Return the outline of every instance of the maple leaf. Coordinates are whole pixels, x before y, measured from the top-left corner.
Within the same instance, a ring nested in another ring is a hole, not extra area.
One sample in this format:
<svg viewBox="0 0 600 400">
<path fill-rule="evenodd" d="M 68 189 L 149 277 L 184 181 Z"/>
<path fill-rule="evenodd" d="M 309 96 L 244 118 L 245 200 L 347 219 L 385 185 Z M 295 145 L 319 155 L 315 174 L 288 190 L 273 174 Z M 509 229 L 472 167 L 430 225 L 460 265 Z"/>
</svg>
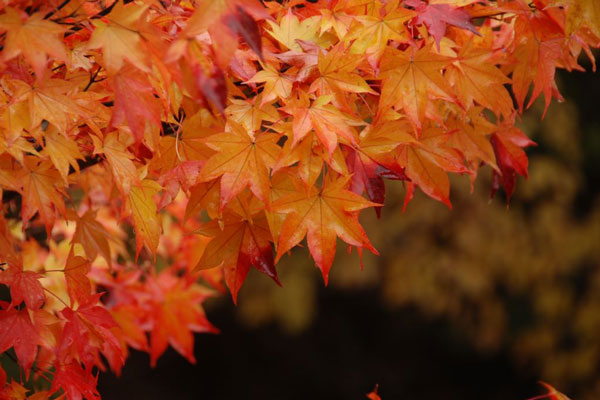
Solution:
<svg viewBox="0 0 600 400">
<path fill-rule="evenodd" d="M 132 187 L 126 199 L 127 208 L 131 211 L 136 237 L 136 259 L 145 243 L 152 254 L 156 254 L 160 237 L 161 227 L 160 221 L 157 212 L 157 206 L 152 197 L 162 188 L 157 182 L 151 180 L 145 179 L 138 185 Z"/>
<path fill-rule="evenodd" d="M 518 174 L 527 176 L 528 159 L 523 149 L 533 144 L 514 124 L 519 113 L 543 93 L 547 106 L 552 97 L 561 98 L 555 82 L 555 69 L 582 70 L 577 58 L 585 51 L 595 68 L 592 47 L 600 46 L 600 10 L 593 0 L 533 0 L 488 1 L 466 0 L 355 0 L 264 2 L 253 0 L 206 0 L 177 2 L 72 0 L 64 2 L 16 1 L 0 11 L 0 191 L 5 205 L 0 220 L 0 280 L 9 290 L 12 303 L 0 305 L 0 352 L 14 346 L 20 368 L 36 365 L 36 375 L 54 376 L 51 392 L 28 393 L 26 384 L 9 382 L 0 370 L 0 397 L 98 399 L 95 371 L 108 367 L 119 374 L 129 346 L 149 352 L 153 365 L 169 344 L 193 363 L 193 332 L 214 332 L 200 304 L 212 293 L 195 283 L 198 279 L 223 293 L 227 285 L 235 302 L 251 265 L 277 281 L 273 251 L 280 257 L 307 238 L 309 251 L 327 282 L 338 237 L 352 246 L 374 250 L 358 220 L 359 211 L 370 206 L 379 214 L 385 195 L 385 179 L 404 180 L 406 206 L 417 187 L 431 197 L 450 205 L 448 173 L 469 174 L 472 183 L 483 163 L 492 167 L 492 194 L 502 185 L 509 200 Z M 125 233 L 118 225 L 126 218 L 132 221 L 137 241 L 134 261 L 123 238 L 112 238 L 108 232 Z M 159 274 L 151 264 L 135 265 L 144 245 L 158 261 L 170 263 Z M 51 289 L 60 300 L 69 297 L 72 306 L 57 312 L 58 303 L 43 295 Z M 17 338 L 9 328 L 17 325 L 26 333 Z M 41 223 L 46 227 L 47 240 L 35 230 Z M 106 290 L 102 300 L 91 292 L 97 287 Z"/>
<path fill-rule="evenodd" d="M 411 47 L 406 52 L 388 48 L 382 59 L 380 76 L 383 80 L 379 112 L 387 108 L 397 106 L 401 107 L 417 129 L 421 130 L 429 95 L 450 101 L 454 101 L 454 95 L 452 89 L 442 75 L 440 71 L 452 62 L 451 58 L 433 53 L 430 46 L 417 50 Z"/>
<path fill-rule="evenodd" d="M 405 180 L 407 179 L 403 168 L 398 164 L 395 151 L 400 144 L 415 143 L 414 137 L 408 133 L 411 128 L 403 121 L 389 121 L 384 123 L 368 127 L 361 133 L 358 144 L 355 148 L 346 147 L 347 154 L 346 161 L 349 170 L 352 174 L 351 181 L 351 190 L 360 195 L 365 191 L 368 199 L 376 203 L 383 204 L 385 199 L 385 184 L 383 178 Z M 381 207 L 375 207 L 376 214 L 380 217 Z"/>
<path fill-rule="evenodd" d="M 207 182 L 202 182 L 195 185 L 190 189 L 190 195 L 185 212 L 185 219 L 188 219 L 202 210 L 205 210 L 211 218 L 215 218 L 219 214 L 220 202 L 220 193 L 218 180 L 215 180 Z"/>
<path fill-rule="evenodd" d="M 44 153 L 48 155 L 57 169 L 60 173 L 66 185 L 68 179 L 69 169 L 70 165 L 75 171 L 79 172 L 79 164 L 77 163 L 77 159 L 84 159 L 75 141 L 59 133 L 53 129 L 48 129 L 44 136 L 45 142 L 45 146 Z"/>
<path fill-rule="evenodd" d="M 207 269 L 222 266 L 225 276 L 225 280 L 230 290 L 234 303 L 237 303 L 237 294 L 247 275 L 251 266 L 272 278 L 275 282 L 279 283 L 273 260 L 273 252 L 271 246 L 272 237 L 265 215 L 260 209 L 258 204 L 244 204 L 245 200 L 239 200 L 230 207 L 219 221 L 213 221 L 203 226 L 195 232 L 212 238 L 203 253 L 198 263 L 197 268 Z"/>
<path fill-rule="evenodd" d="M 278 135 L 267 133 L 260 133 L 255 136 L 236 123 L 229 121 L 229 131 L 206 138 L 206 144 L 218 152 L 209 159 L 200 172 L 199 181 L 208 181 L 220 177 L 221 193 L 220 210 L 224 208 L 226 204 L 245 188 L 249 187 L 252 192 L 269 207 L 271 202 L 268 197 L 269 183 L 269 171 L 279 156 L 280 148 L 276 143 L 279 139 Z"/>
<path fill-rule="evenodd" d="M 223 66 L 227 65 L 237 46 L 237 35 L 239 35 L 258 56 L 262 58 L 262 46 L 260 34 L 255 19 L 264 19 L 269 17 L 264 7 L 256 0 L 215 0 L 211 1 L 204 1 L 196 8 L 194 13 L 188 21 L 183 34 L 190 38 L 197 36 L 205 31 L 209 32 L 217 48 L 217 56 Z"/>
<path fill-rule="evenodd" d="M 357 211 L 369 207 L 379 205 L 369 201 L 358 195 L 345 189 L 348 179 L 326 180 L 321 190 L 311 186 L 307 190 L 299 187 L 297 193 L 281 198 L 273 203 L 273 208 L 275 212 L 287 214 L 279 235 L 276 262 L 288 251 L 295 246 L 306 236 L 310 253 L 321 271 L 325 282 L 327 284 L 330 269 L 334 259 L 336 244 L 336 238 L 339 237 L 350 245 L 360 248 L 366 248 L 375 254 L 378 254 L 367 238 L 366 234 L 358 221 Z"/>
<path fill-rule="evenodd" d="M 60 311 L 60 315 L 66 320 L 57 348 L 58 359 L 65 363 L 78 359 L 87 369 L 94 365 L 103 365 L 99 360 L 98 352 L 102 352 L 105 356 L 113 369 L 121 366 L 124 362 L 120 344 L 112 329 L 117 327 L 116 323 L 108 311 L 103 307 L 95 304 L 101 295 L 97 294 L 88 297 L 88 301 L 79 305 L 76 309 L 67 307 Z"/>
<path fill-rule="evenodd" d="M 211 294 L 195 284 L 186 283 L 177 279 L 166 270 L 158 276 L 155 281 L 158 289 L 156 293 L 154 307 L 152 311 L 152 330 L 150 336 L 150 348 L 151 366 L 156 365 L 156 360 L 166 349 L 168 342 L 172 345 L 174 349 L 187 358 L 190 362 L 195 363 L 193 348 L 194 337 L 191 331 L 198 332 L 211 332 L 216 334 L 217 330 L 208 322 L 200 304 Z"/>
<path fill-rule="evenodd" d="M 390 40 L 401 41 L 408 39 L 407 29 L 405 23 L 416 15 L 413 11 L 399 5 L 399 0 L 394 0 L 387 3 L 383 9 L 381 4 L 375 3 L 368 14 L 364 15 L 358 15 L 354 18 L 360 23 L 351 26 L 347 34 L 344 38 L 345 42 L 352 43 L 351 50 L 353 54 L 370 54 L 372 59 L 371 64 L 376 65 L 379 61 Z"/>
<path fill-rule="evenodd" d="M 226 112 L 228 119 L 232 120 L 240 124 L 249 131 L 256 131 L 260 130 L 263 121 L 272 122 L 279 121 L 280 117 L 276 107 L 271 104 L 264 104 L 264 94 L 259 95 L 250 104 L 247 100 L 231 99 L 232 104 L 227 107 Z M 266 85 L 262 92 L 267 90 Z"/>
<path fill-rule="evenodd" d="M 266 69 L 260 71 L 250 79 L 246 83 L 260 83 L 265 82 L 264 88 L 262 94 L 262 99 L 260 103 L 261 106 L 272 101 L 279 99 L 283 100 L 288 98 L 291 95 L 293 83 L 292 79 L 288 76 L 281 74 L 273 68 L 267 65 Z"/>
<path fill-rule="evenodd" d="M 146 72 L 150 71 L 147 61 L 147 56 L 141 46 L 141 40 L 140 33 L 137 28 L 138 21 L 146 11 L 147 6 L 133 3 L 125 5 L 119 0 L 104 20 L 96 19 L 92 22 L 95 28 L 90 39 L 87 43 L 87 49 L 102 49 L 104 65 L 110 74 L 116 77 L 126 59 L 140 70 Z"/>
<path fill-rule="evenodd" d="M 172 170 L 181 163 L 187 161 L 204 161 L 214 154 L 214 151 L 205 144 L 205 139 L 210 136 L 219 133 L 213 117 L 206 111 L 201 111 L 185 119 L 182 124 L 178 126 L 177 131 L 175 136 L 162 136 L 160 139 L 160 147 L 153 160 L 154 165 L 163 171 Z"/>
<path fill-rule="evenodd" d="M 450 188 L 447 171 L 458 172 L 465 172 L 467 171 L 462 164 L 460 154 L 446 145 L 451 136 L 439 129 L 432 127 L 428 127 L 422 131 L 419 141 L 409 145 L 401 145 L 399 148 L 399 154 L 398 161 L 405 169 L 406 176 L 413 182 L 419 186 L 423 192 L 433 198 L 442 202 L 451 208 L 451 204 L 449 198 L 449 192 Z"/>
<path fill-rule="evenodd" d="M 463 120 L 457 112 L 456 117 L 448 122 L 448 127 L 453 132 L 448 141 L 448 144 L 456 149 L 460 149 L 473 172 L 477 170 L 481 161 L 486 163 L 496 169 L 498 168 L 496 164 L 496 158 L 489 137 L 493 132 L 497 130 L 497 126 L 491 123 L 484 115 L 482 107 L 473 107 L 467 113 Z"/>
<path fill-rule="evenodd" d="M 76 220 L 76 228 L 73 237 L 73 243 L 78 243 L 82 245 L 88 259 L 92 261 L 99 255 L 105 259 L 108 265 L 112 264 L 111 254 L 108 240 L 110 236 L 104 227 L 96 218 L 97 213 L 91 210 L 87 210 L 81 217 L 74 213 L 70 215 Z"/>
<path fill-rule="evenodd" d="M 97 383 L 97 375 L 95 378 L 90 371 L 84 370 L 78 362 L 73 361 L 67 364 L 56 363 L 55 368 L 51 391 L 55 392 L 62 389 L 66 395 L 68 399 L 77 400 L 87 399 L 90 400 L 100 400 L 100 395 L 96 389 Z"/>
<path fill-rule="evenodd" d="M 0 31 L 6 31 L 7 38 L 2 53 L 2 60 L 7 61 L 22 54 L 33 68 L 37 79 L 40 80 L 44 77 L 49 55 L 57 60 L 67 63 L 69 63 L 66 47 L 59 37 L 66 29 L 60 25 L 44 19 L 44 13 L 36 13 L 30 16 L 23 22 L 20 14 L 15 8 L 7 7 L 4 14 L 0 16 Z"/>
<path fill-rule="evenodd" d="M 378 94 L 370 88 L 367 83 L 356 71 L 363 60 L 363 56 L 356 54 L 347 54 L 346 48 L 341 45 L 337 45 L 325 54 L 319 52 L 317 65 L 320 77 L 311 84 L 310 92 L 314 91 L 318 88 L 320 94 L 328 94 L 335 92 L 340 95 L 345 92 Z"/>
<path fill-rule="evenodd" d="M 494 56 L 492 52 L 486 49 L 477 48 L 471 40 L 460 49 L 455 60 L 446 71 L 446 76 L 453 85 L 458 98 L 465 107 L 470 108 L 474 101 L 508 119 L 513 112 L 513 101 L 504 85 L 511 82 L 509 78 L 491 62 Z"/>
<path fill-rule="evenodd" d="M 118 325 L 124 338 L 126 344 L 137 350 L 148 351 L 148 341 L 145 333 L 140 326 L 139 309 L 138 305 L 119 305 L 109 310 L 113 318 Z M 124 350 L 126 348 L 124 344 L 123 346 Z"/>
<path fill-rule="evenodd" d="M 65 80 L 55 79 L 50 79 L 32 86 L 26 85 L 20 90 L 24 90 L 23 96 L 27 98 L 30 117 L 31 126 L 35 127 L 47 121 L 54 125 L 61 133 L 66 134 L 72 130 L 72 122 L 74 118 L 81 118 L 86 119 L 91 117 L 91 112 L 76 101 L 77 97 L 73 88 L 73 83 Z"/>
<path fill-rule="evenodd" d="M 311 17 L 300 21 L 298 17 L 290 9 L 281 19 L 279 24 L 273 21 L 268 20 L 267 22 L 272 29 L 267 32 L 280 43 L 290 50 L 303 51 L 298 40 L 317 43 L 321 45 L 324 44 L 324 40 L 317 35 L 319 28 L 320 21 L 318 17 Z"/>
<path fill-rule="evenodd" d="M 420 24 L 424 23 L 427 27 L 430 33 L 434 38 L 439 49 L 441 40 L 446 34 L 447 25 L 451 25 L 468 30 L 479 36 L 479 34 L 475 26 L 470 21 L 470 14 L 464 10 L 452 6 L 448 4 L 428 4 L 420 0 L 405 0 L 404 4 L 414 8 L 418 15 L 415 23 Z"/>
<path fill-rule="evenodd" d="M 7 376 L 5 371 L 3 370 L 5 369 L 0 369 L 0 395 L 5 396 L 7 396 L 8 392 L 8 388 L 6 384 L 7 382 Z"/>
<path fill-rule="evenodd" d="M 375 385 L 375 387 L 372 392 L 369 393 L 365 396 L 370 400 L 381 400 L 381 398 L 378 393 L 378 386 L 380 385 Z"/>
<path fill-rule="evenodd" d="M 594 0 L 573 0 L 568 3 L 568 8 L 566 28 L 567 33 L 571 34 L 577 31 L 580 26 L 584 24 L 588 26 L 591 31 L 598 37 L 600 37 L 600 4 Z"/>
<path fill-rule="evenodd" d="M 281 168 L 297 164 L 297 174 L 307 186 L 311 186 L 315 184 L 321 173 L 324 163 L 323 159 L 319 153 L 320 143 L 313 131 L 305 136 L 297 145 L 291 140 L 287 140 L 282 150 L 281 155 L 277 163 L 274 167 L 274 172 L 279 171 Z"/>
<path fill-rule="evenodd" d="M 161 175 L 158 181 L 158 184 L 165 188 L 158 206 L 159 210 L 174 201 L 181 188 L 185 192 L 187 192 L 196 184 L 201 168 L 204 163 L 200 161 L 184 161 L 171 170 Z"/>
<path fill-rule="evenodd" d="M 146 131 L 147 123 L 153 124 L 157 127 L 160 127 L 160 121 L 161 109 L 159 104 L 153 94 L 154 91 L 149 81 L 145 75 L 137 73 L 133 67 L 125 67 L 111 79 L 115 95 L 115 100 L 114 109 L 111 120 L 111 126 L 117 126 L 126 120 L 137 144 L 143 140 Z"/>
<path fill-rule="evenodd" d="M 11 267 L 15 267 L 21 269 L 23 264 L 22 259 L 21 253 L 17 251 L 12 234 L 11 233 L 4 217 L 3 213 L 0 213 L 0 262 L 3 262 L 7 264 Z"/>
<path fill-rule="evenodd" d="M 320 141 L 327 150 L 329 156 L 331 157 L 337 147 L 339 137 L 351 144 L 356 144 L 356 133 L 352 127 L 353 126 L 365 125 L 361 122 L 355 120 L 342 112 L 330 104 L 331 96 L 321 96 L 311 103 L 307 95 L 300 93 L 300 97 L 289 102 L 281 109 L 292 115 L 293 119 L 293 131 L 292 148 L 309 133 L 313 128 Z"/>
<path fill-rule="evenodd" d="M 272 202 L 291 194 L 295 193 L 298 186 L 300 186 L 300 179 L 291 169 L 283 168 L 273 174 L 271 190 L 271 198 Z M 277 251 L 277 243 L 281 228 L 286 216 L 287 215 L 271 211 L 265 211 L 265 213 L 269 227 L 273 240 L 273 245 Z"/>
<path fill-rule="evenodd" d="M 60 175 L 56 169 L 52 168 L 52 164 L 44 161 L 40 162 L 34 157 L 25 157 L 25 164 L 27 170 L 23 178 L 23 190 L 24 194 L 22 210 L 21 211 L 23 220 L 28 222 L 38 212 L 41 220 L 45 224 L 46 230 L 49 235 L 55 220 L 57 211 L 64 215 L 66 211 L 63 198 L 64 192 L 62 188 L 56 186 L 56 182 L 60 181 Z"/>
<path fill-rule="evenodd" d="M 0 393 L 0 398 L 8 400 L 23 400 L 27 399 L 27 392 L 30 391 L 20 384 L 13 380 L 9 385 L 2 384 L 1 380 L 0 382 L 1 386 Z"/>
<path fill-rule="evenodd" d="M 501 175 L 501 181 L 508 200 L 509 202 L 514 190 L 517 174 L 527 177 L 528 160 L 523 148 L 537 144 L 532 141 L 518 128 L 505 125 L 491 136 L 491 143 L 493 147 Z M 494 182 L 491 193 L 492 198 L 499 186 L 500 175 L 494 170 Z"/>
<path fill-rule="evenodd" d="M 302 49 L 302 51 L 291 50 L 279 53 L 273 53 L 272 55 L 283 62 L 298 68 L 298 70 L 291 70 L 295 75 L 294 82 L 298 83 L 299 82 L 304 83 L 312 81 L 318 73 L 318 55 L 322 50 L 317 44 L 299 39 L 296 40 Z"/>
<path fill-rule="evenodd" d="M 88 301 L 92 292 L 91 282 L 87 276 L 91 268 L 88 260 L 82 257 L 76 256 L 73 254 L 73 250 L 71 249 L 64 268 L 64 272 L 67 286 L 67 290 L 72 306 L 76 301 L 81 304 Z"/>
<path fill-rule="evenodd" d="M 4 352 L 10 348 L 13 347 L 21 365 L 24 367 L 27 375 L 36 358 L 39 339 L 38 333 L 31 320 L 27 309 L 18 310 L 13 308 L 8 310 L 0 310 L 0 353 Z"/>
<path fill-rule="evenodd" d="M 521 112 L 531 84 L 533 84 L 533 89 L 526 108 L 529 108 L 542 92 L 546 101 L 544 116 L 553 97 L 563 100 L 554 81 L 557 62 L 563 54 L 562 44 L 563 40 L 561 29 L 558 24 L 548 18 L 544 18 L 536 13 L 532 17 L 525 11 L 519 17 L 516 29 L 522 32 L 521 39 L 514 52 L 514 56 L 525 61 L 516 65 L 512 75 L 512 88 Z"/>
<path fill-rule="evenodd" d="M 95 143 L 95 153 L 103 153 L 111 168 L 117 184 L 122 193 L 126 195 L 129 193 L 133 184 L 139 184 L 139 177 L 135 165 L 131 160 L 135 157 L 127 150 L 127 146 L 122 141 L 121 136 L 118 131 L 113 131 L 104 137 L 104 140 L 102 144 L 94 135 L 90 136 Z"/>
<path fill-rule="evenodd" d="M 552 386 L 547 383 L 540 381 L 541 382 L 537 382 L 544 387 L 544 388 L 549 392 L 544 395 L 538 396 L 527 400 L 539 399 L 560 400 L 570 400 L 570 398 L 560 392 Z"/>
<path fill-rule="evenodd" d="M 18 306 L 24 301 L 28 309 L 33 310 L 41 308 L 45 301 L 44 289 L 39 280 L 43 275 L 30 271 L 23 271 L 22 266 L 17 266 L 11 265 L 6 271 L 0 271 L 0 284 L 5 284 L 10 288 L 11 298 L 11 304 L 14 308 Z"/>
<path fill-rule="evenodd" d="M 309 93 L 315 92 L 319 95 L 334 95 L 335 103 L 348 112 L 353 111 L 349 101 L 348 93 L 366 93 L 374 95 L 378 95 L 356 71 L 365 57 L 361 55 L 348 54 L 345 46 L 338 44 L 326 54 L 319 52 L 317 66 L 319 75 L 311 84 Z"/>
</svg>

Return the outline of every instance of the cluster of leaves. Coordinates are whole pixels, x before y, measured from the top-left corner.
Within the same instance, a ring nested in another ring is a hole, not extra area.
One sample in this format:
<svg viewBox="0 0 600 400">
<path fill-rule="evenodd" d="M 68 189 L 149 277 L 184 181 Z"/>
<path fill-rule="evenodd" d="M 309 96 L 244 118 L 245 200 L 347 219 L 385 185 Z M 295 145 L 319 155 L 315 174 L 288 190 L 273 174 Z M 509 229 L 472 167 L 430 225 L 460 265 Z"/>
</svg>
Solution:
<svg viewBox="0 0 600 400">
<path fill-rule="evenodd" d="M 536 0 L 364 0 L 261 2 L 257 0 L 169 1 L 15 0 L 0 6 L 0 189 L 4 203 L 0 220 L 0 283 L 8 289 L 0 307 L 0 350 L 18 362 L 19 374 L 8 382 L 0 368 L 0 397 L 26 398 L 28 381 L 48 380 L 48 390 L 29 396 L 97 399 L 95 370 L 109 368 L 118 373 L 127 356 L 127 347 L 148 351 L 153 364 L 169 344 L 193 362 L 193 332 L 214 332 L 200 305 L 213 292 L 197 281 L 222 291 L 225 284 L 235 300 L 251 266 L 278 282 L 275 262 L 306 238 L 308 248 L 326 283 L 339 237 L 351 247 L 376 253 L 358 220 L 361 209 L 373 208 L 379 213 L 384 200 L 386 178 L 404 181 L 407 203 L 416 188 L 450 206 L 448 172 L 468 175 L 473 183 L 481 165 L 490 165 L 494 178 L 492 192 L 502 187 L 510 198 L 518 174 L 527 176 L 527 157 L 523 148 L 533 144 L 514 124 L 519 114 L 543 93 L 547 104 L 560 96 L 554 81 L 555 68 L 578 69 L 579 53 L 600 46 L 600 20 L 596 1 Z M 127 242 L 129 226 L 135 231 L 135 245 Z"/>
</svg>

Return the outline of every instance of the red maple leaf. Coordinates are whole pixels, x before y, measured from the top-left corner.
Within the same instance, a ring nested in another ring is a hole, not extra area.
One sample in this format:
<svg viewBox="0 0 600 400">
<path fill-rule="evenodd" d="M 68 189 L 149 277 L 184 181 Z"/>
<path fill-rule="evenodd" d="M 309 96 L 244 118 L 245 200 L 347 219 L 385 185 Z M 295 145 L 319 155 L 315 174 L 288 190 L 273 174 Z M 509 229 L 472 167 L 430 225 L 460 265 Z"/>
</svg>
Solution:
<svg viewBox="0 0 600 400">
<path fill-rule="evenodd" d="M 0 310 L 0 353 L 2 353 L 12 347 L 13 347 L 17 356 L 20 365 L 24 368 L 27 373 L 33 364 L 37 353 L 37 346 L 39 342 L 39 336 L 37 331 L 32 322 L 27 309 L 17 310 L 13 308 L 11 309 Z"/>
</svg>

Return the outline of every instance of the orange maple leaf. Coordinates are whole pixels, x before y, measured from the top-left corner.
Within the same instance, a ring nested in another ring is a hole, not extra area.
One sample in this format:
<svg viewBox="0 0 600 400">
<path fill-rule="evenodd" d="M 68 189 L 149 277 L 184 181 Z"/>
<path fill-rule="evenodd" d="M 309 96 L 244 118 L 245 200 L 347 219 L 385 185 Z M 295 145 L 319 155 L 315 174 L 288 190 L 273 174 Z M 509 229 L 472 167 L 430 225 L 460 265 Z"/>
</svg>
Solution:
<svg viewBox="0 0 600 400">
<path fill-rule="evenodd" d="M 15 8 L 7 7 L 4 14 L 0 16 L 0 31 L 7 31 L 6 41 L 2 53 L 2 60 L 6 61 L 22 54 L 32 67 L 39 82 L 45 75 L 49 55 L 59 61 L 70 63 L 66 48 L 59 36 L 66 30 L 65 27 L 45 19 L 43 13 L 36 13 L 30 16 L 24 21 L 19 13 Z"/>
<path fill-rule="evenodd" d="M 366 248 L 375 254 L 378 254 L 376 249 L 372 246 L 358 220 L 357 211 L 369 207 L 379 205 L 366 200 L 360 196 L 345 189 L 348 179 L 333 180 L 326 178 L 323 186 L 320 190 L 312 186 L 307 189 L 301 187 L 297 188 L 297 193 L 289 195 L 279 199 L 272 204 L 275 212 L 287 214 L 279 235 L 276 262 L 288 251 L 295 246 L 306 236 L 310 253 L 321 271 L 326 284 L 328 280 L 329 272 L 334 259 L 336 244 L 336 238 L 339 237 L 347 243 L 358 248 Z"/>
<path fill-rule="evenodd" d="M 245 188 L 249 187 L 254 194 L 269 207 L 270 201 L 268 196 L 270 171 L 279 156 L 281 150 L 277 143 L 280 137 L 271 133 L 259 133 L 255 135 L 247 131 L 237 123 L 229 122 L 229 131 L 208 137 L 205 143 L 210 147 L 218 152 L 209 159 L 201 170 L 198 180 L 205 182 L 220 177 L 221 191 L 220 209 L 223 210 L 226 204 L 230 201 Z"/>
<path fill-rule="evenodd" d="M 248 273 L 251 266 L 272 278 L 275 282 L 279 283 L 273 259 L 273 251 L 271 245 L 272 237 L 266 217 L 257 201 L 248 204 L 245 195 L 241 200 L 239 199 L 228 208 L 220 220 L 216 220 L 202 226 L 196 232 L 212 238 L 208 244 L 198 263 L 197 268 L 202 269 L 212 268 L 222 266 L 225 276 L 225 280 L 230 290 L 234 303 L 237 303 L 237 294 Z"/>
<path fill-rule="evenodd" d="M 380 76 L 383 80 L 379 111 L 380 114 L 388 108 L 393 107 L 401 107 L 415 127 L 420 130 L 424 119 L 429 97 L 440 98 L 450 101 L 456 101 L 453 91 L 449 84 L 444 78 L 441 71 L 452 62 L 451 58 L 434 53 L 431 45 L 420 49 L 409 47 L 405 52 L 391 48 L 387 48 L 382 60 Z"/>
</svg>

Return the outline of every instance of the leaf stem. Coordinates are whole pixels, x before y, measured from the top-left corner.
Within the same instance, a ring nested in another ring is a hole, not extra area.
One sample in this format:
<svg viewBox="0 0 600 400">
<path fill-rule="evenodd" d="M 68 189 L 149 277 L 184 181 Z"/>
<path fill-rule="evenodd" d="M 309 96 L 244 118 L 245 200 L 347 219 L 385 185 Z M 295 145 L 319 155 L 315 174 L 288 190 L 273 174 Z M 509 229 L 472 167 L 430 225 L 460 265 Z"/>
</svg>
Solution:
<svg viewBox="0 0 600 400">
<path fill-rule="evenodd" d="M 45 287 L 43 289 L 47 292 L 53 296 L 62 303 L 65 307 L 70 308 L 70 306 L 65 303 L 59 296 L 50 290 Z"/>
</svg>

